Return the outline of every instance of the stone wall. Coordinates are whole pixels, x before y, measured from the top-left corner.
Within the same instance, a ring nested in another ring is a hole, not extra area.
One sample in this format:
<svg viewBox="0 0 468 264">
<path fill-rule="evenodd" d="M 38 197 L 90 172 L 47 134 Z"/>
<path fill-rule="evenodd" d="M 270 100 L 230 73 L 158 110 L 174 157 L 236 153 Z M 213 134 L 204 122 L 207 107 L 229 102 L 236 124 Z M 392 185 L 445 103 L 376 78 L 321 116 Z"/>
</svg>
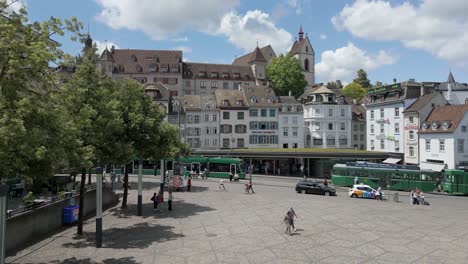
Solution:
<svg viewBox="0 0 468 264">
<path fill-rule="evenodd" d="M 33 242 L 44 238 L 52 233 L 56 232 L 62 228 L 62 209 L 70 204 L 70 198 L 65 200 L 59 201 L 12 217 L 7 220 L 6 233 L 6 250 L 7 254 L 18 250 Z M 84 213 L 85 217 L 91 217 L 95 215 L 96 205 L 96 190 L 90 190 L 86 193 L 85 200 Z M 119 202 L 118 196 L 111 190 L 107 188 L 103 188 L 103 209 L 109 208 Z M 79 203 L 79 195 L 74 197 L 76 206 Z"/>
</svg>

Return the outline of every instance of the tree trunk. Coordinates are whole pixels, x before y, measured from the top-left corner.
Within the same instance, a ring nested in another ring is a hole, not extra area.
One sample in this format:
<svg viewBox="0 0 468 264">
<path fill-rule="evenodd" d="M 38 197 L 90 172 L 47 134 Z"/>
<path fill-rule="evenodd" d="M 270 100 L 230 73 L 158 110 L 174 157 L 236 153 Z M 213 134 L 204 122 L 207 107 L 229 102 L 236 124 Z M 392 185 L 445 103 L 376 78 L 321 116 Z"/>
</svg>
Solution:
<svg viewBox="0 0 468 264">
<path fill-rule="evenodd" d="M 78 223 L 77 234 L 78 236 L 82 236 L 83 235 L 83 231 L 84 205 L 84 198 L 86 190 L 85 186 L 86 178 L 86 169 L 84 168 L 83 167 L 82 171 L 80 187 L 80 193 L 79 208 Z"/>
<path fill-rule="evenodd" d="M 88 176 L 88 184 L 91 184 L 91 169 L 89 169 Z"/>
<path fill-rule="evenodd" d="M 122 204 L 121 208 L 124 209 L 128 208 L 127 207 L 127 201 L 128 191 L 129 177 L 128 179 L 129 164 L 126 164 L 125 167 L 124 181 L 123 185 L 124 191 L 122 200 Z"/>
</svg>

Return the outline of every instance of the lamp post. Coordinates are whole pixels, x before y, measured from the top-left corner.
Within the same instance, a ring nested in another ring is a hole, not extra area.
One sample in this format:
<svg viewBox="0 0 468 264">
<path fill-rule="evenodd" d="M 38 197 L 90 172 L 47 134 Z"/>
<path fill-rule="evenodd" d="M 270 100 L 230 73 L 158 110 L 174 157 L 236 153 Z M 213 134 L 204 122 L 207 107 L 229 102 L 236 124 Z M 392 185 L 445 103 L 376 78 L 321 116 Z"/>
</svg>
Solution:
<svg viewBox="0 0 468 264">
<path fill-rule="evenodd" d="M 103 172 L 103 168 L 101 167 L 97 167 L 96 170 L 96 239 L 96 247 L 101 249 L 102 245 L 102 190 Z"/>
<path fill-rule="evenodd" d="M 138 198 L 137 212 L 137 216 L 142 216 L 142 179 L 143 161 L 142 157 L 139 158 L 138 171 L 138 195 L 137 200 Z"/>
<path fill-rule="evenodd" d="M 5 247 L 6 227 L 6 221 L 7 203 L 8 185 L 1 183 L 0 184 L 0 264 L 4 264 L 5 256 Z"/>
</svg>

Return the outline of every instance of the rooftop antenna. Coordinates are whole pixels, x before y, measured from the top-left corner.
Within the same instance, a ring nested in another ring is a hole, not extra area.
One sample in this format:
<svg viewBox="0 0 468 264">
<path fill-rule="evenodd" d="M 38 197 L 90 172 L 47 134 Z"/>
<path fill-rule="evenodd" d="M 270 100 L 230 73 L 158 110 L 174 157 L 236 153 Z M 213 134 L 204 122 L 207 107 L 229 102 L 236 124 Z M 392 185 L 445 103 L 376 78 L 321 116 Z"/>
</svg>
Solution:
<svg viewBox="0 0 468 264">
<path fill-rule="evenodd" d="M 256 41 L 257 45 L 257 49 L 258 47 L 258 40 Z"/>
</svg>

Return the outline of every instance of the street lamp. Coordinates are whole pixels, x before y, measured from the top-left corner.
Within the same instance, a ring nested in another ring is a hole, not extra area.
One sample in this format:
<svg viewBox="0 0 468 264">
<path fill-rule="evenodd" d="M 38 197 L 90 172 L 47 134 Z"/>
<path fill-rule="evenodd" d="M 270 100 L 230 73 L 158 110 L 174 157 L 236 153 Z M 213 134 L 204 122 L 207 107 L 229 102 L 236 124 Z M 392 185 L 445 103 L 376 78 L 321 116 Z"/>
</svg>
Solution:
<svg viewBox="0 0 468 264">
<path fill-rule="evenodd" d="M 8 185 L 1 183 L 0 184 L 0 264 L 4 264 L 5 256 L 5 247 L 6 227 L 6 221 L 7 203 Z"/>
</svg>

